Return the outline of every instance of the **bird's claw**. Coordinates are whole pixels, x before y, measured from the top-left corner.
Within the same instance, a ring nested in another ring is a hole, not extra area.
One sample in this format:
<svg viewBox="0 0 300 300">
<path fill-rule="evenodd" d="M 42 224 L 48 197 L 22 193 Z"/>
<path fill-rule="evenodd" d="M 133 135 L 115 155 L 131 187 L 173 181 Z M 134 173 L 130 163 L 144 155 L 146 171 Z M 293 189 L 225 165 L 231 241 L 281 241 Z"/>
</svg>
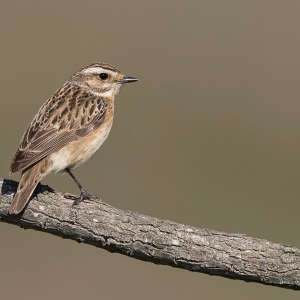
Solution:
<svg viewBox="0 0 300 300">
<path fill-rule="evenodd" d="M 82 188 L 81 192 L 80 197 L 73 202 L 72 206 L 77 205 L 81 202 L 86 199 L 91 200 L 101 199 L 96 195 L 92 195 L 88 193 L 84 190 Z"/>
</svg>

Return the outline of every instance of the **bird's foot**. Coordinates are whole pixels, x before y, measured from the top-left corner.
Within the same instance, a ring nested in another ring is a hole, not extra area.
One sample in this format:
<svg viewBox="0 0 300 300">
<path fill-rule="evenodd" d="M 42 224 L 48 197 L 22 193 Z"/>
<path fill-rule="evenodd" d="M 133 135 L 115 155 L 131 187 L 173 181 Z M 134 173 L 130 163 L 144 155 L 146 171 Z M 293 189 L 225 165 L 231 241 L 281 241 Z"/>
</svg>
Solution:
<svg viewBox="0 0 300 300">
<path fill-rule="evenodd" d="M 77 205 L 81 202 L 86 199 L 91 200 L 95 200 L 97 199 L 102 200 L 96 195 L 91 195 L 88 193 L 83 189 L 81 191 L 80 197 L 76 200 L 73 202 L 72 206 Z"/>
</svg>

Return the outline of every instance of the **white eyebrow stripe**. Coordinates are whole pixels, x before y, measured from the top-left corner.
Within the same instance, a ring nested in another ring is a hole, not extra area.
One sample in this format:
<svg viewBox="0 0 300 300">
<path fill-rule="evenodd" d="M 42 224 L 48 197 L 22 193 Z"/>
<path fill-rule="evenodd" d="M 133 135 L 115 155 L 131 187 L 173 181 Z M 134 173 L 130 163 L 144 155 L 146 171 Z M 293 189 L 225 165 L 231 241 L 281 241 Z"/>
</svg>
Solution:
<svg viewBox="0 0 300 300">
<path fill-rule="evenodd" d="M 108 73 L 111 71 L 102 68 L 100 67 L 92 67 L 94 68 L 89 68 L 85 70 L 84 71 L 83 73 L 87 74 L 94 73 L 99 74 L 104 72 Z"/>
</svg>

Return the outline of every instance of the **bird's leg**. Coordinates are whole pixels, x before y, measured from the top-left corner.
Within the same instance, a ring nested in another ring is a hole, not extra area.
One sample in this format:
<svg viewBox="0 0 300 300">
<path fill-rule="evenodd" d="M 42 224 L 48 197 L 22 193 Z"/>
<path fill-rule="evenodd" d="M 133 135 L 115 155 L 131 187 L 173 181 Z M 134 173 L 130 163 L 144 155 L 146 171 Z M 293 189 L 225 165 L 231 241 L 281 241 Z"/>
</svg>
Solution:
<svg viewBox="0 0 300 300">
<path fill-rule="evenodd" d="M 79 182 L 73 174 L 69 168 L 65 169 L 75 182 L 76 184 L 79 188 L 81 192 L 80 197 L 76 200 L 73 202 L 73 206 L 76 205 L 77 205 L 85 199 L 98 199 L 100 198 L 96 195 L 91 195 L 88 193 L 86 191 Z"/>
</svg>

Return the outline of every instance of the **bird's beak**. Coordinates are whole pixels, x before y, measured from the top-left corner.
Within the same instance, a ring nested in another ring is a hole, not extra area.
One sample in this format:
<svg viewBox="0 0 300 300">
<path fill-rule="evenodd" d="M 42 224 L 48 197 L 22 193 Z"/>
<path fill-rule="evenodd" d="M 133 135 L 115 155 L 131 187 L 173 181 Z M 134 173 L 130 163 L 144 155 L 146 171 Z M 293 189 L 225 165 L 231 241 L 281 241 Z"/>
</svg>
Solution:
<svg viewBox="0 0 300 300">
<path fill-rule="evenodd" d="M 125 75 L 122 79 L 118 80 L 118 83 L 122 83 L 121 84 L 133 82 L 139 81 L 140 80 L 134 77 L 126 76 Z"/>
</svg>

